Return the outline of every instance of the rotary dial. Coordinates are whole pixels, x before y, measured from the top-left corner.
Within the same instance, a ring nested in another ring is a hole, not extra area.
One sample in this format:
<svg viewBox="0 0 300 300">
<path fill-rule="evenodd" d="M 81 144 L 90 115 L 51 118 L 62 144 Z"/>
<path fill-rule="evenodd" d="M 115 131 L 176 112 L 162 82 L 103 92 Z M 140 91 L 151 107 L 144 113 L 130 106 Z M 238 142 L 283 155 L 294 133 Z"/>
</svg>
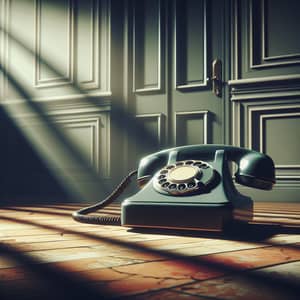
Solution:
<svg viewBox="0 0 300 300">
<path fill-rule="evenodd" d="M 207 163 L 203 161 L 197 160 L 188 160 L 184 161 L 179 161 L 173 164 L 167 165 L 156 174 L 153 181 L 153 185 L 156 190 L 161 193 L 175 195 L 189 195 L 208 192 L 216 185 L 217 181 L 217 172 Z"/>
</svg>

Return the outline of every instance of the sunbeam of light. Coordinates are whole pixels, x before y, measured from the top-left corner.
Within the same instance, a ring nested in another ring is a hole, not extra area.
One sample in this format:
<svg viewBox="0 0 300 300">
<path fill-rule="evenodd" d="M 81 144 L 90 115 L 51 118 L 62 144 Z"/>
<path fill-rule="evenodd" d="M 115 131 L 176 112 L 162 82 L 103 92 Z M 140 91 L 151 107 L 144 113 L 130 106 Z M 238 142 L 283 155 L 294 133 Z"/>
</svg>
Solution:
<svg viewBox="0 0 300 300">
<path fill-rule="evenodd" d="M 74 300 L 87 299 L 93 300 L 100 299 L 107 299 L 109 295 L 108 295 L 107 291 L 97 289 L 91 285 L 87 286 L 79 275 L 50 264 L 44 264 L 41 260 L 10 245 L 2 243 L 4 244 L 0 244 L 0 250 L 1 256 L 8 257 L 19 265 L 28 272 L 29 270 L 29 277 L 32 281 L 32 275 L 36 275 L 39 279 L 38 284 L 32 289 L 33 293 L 30 294 L 30 299 L 57 299 L 55 300 L 64 299 L 70 299 Z M 12 299 L 11 297 L 5 295 L 7 292 L 10 296 L 10 288 L 6 287 L 5 284 L 0 284 L 0 293 L 2 288 L 5 296 L 1 295 L 1 300 Z M 23 296 L 27 299 L 26 292 L 16 299 L 24 299 Z M 18 292 L 13 297 L 14 300 Z"/>
<path fill-rule="evenodd" d="M 62 232 L 65 234 L 74 234 L 83 238 L 101 242 L 101 246 L 114 247 L 119 247 L 122 249 L 127 249 L 133 251 L 137 251 L 141 253 L 146 253 L 155 256 L 155 260 L 173 260 L 179 262 L 186 262 L 184 264 L 201 268 L 208 268 L 214 271 L 223 273 L 224 274 L 232 274 L 237 272 L 240 277 L 255 283 L 261 282 L 267 286 L 274 286 L 288 290 L 296 295 L 299 293 L 299 285 L 295 282 L 286 278 L 277 277 L 263 272 L 259 273 L 251 272 L 246 272 L 247 267 L 237 264 L 229 263 L 230 261 L 219 259 L 217 253 L 209 255 L 189 256 L 166 249 L 157 249 L 154 247 L 150 247 L 144 244 L 121 239 L 117 237 L 104 235 L 98 232 L 97 233 L 85 231 L 81 229 L 75 229 L 62 227 L 61 225 L 54 225 L 38 222 L 40 221 L 27 220 L 23 218 L 19 218 L 7 216 L 1 216 L 0 219 L 22 224 L 32 225 L 43 229 L 52 230 L 56 232 Z M 298 249 L 298 245 L 282 245 L 278 244 L 278 249 L 283 252 L 289 250 L 294 251 Z M 255 241 L 262 248 L 267 250 L 272 249 L 270 246 L 277 246 L 271 242 L 273 241 Z M 216 235 L 215 238 L 220 238 L 225 240 L 230 239 L 230 237 L 220 236 Z M 0 248 L 0 252 L 6 249 L 4 246 Z M 204 235 L 203 238 L 208 237 Z"/>
<path fill-rule="evenodd" d="M 88 201 L 95 202 L 108 193 L 109 188 L 102 179 L 101 171 L 96 171 L 82 154 L 72 140 L 58 123 L 54 121 L 42 104 L 35 100 L 34 95 L 31 89 L 15 75 L 10 70 L 4 62 L 2 56 L 0 69 L 4 78 L 16 92 L 18 100 L 16 104 L 7 100 L 1 96 L 1 105 L 10 117 L 34 147 L 51 171 L 59 181 L 71 194 L 74 201 Z M 113 109 L 113 116 L 111 119 L 114 125 L 121 134 L 131 133 L 127 137 L 139 141 L 138 146 L 142 148 L 147 152 L 151 152 L 157 144 L 156 137 L 137 121 L 133 114 L 128 111 L 124 106 L 118 103 L 112 103 Z M 59 77 L 65 76 L 51 59 L 41 57 L 39 53 L 36 53 L 26 41 L 15 33 L 7 30 L 0 24 L 0 31 L 12 42 L 19 48 L 25 51 L 24 57 L 28 59 L 36 58 L 43 66 L 45 70 Z M 99 98 L 90 95 L 76 83 L 71 83 L 68 87 L 75 93 L 74 98 L 80 95 L 80 101 L 97 106 L 99 105 Z"/>
<path fill-rule="evenodd" d="M 137 139 L 139 142 L 139 146 L 152 152 L 155 148 L 157 144 L 157 137 L 144 126 L 144 124 L 138 121 L 128 107 L 125 108 L 124 105 L 117 102 L 112 103 L 114 111 L 113 125 L 117 127 L 121 131 L 124 133 L 128 130 L 130 131 L 129 138 L 132 139 Z M 10 40 L 11 40 L 24 50 L 30 55 L 36 58 L 39 62 L 41 62 L 46 69 L 53 74 L 58 77 L 63 77 L 65 76 L 64 72 L 60 71 L 60 66 L 53 61 L 49 58 L 42 56 L 34 51 L 32 47 L 24 39 L 14 32 L 12 30 L 8 31 L 0 24 L 0 32 L 8 36 Z M 71 89 L 75 92 L 74 99 L 79 96 L 81 101 L 95 106 L 99 106 L 99 98 L 89 94 L 87 90 L 85 90 L 76 82 L 70 83 Z M 104 101 L 101 98 L 100 101 Z"/>
<path fill-rule="evenodd" d="M 3 105 L 5 110 L 35 148 L 53 174 L 56 175 L 65 188 L 71 193 L 74 200 L 80 201 L 84 200 L 97 201 L 108 189 L 101 179 L 87 161 L 70 139 L 44 112 L 40 104 L 31 100 L 31 96 L 17 79 L 13 75 L 9 73 L 6 67 L 0 62 L 0 70 L 15 89 L 23 100 L 17 105 Z"/>
</svg>

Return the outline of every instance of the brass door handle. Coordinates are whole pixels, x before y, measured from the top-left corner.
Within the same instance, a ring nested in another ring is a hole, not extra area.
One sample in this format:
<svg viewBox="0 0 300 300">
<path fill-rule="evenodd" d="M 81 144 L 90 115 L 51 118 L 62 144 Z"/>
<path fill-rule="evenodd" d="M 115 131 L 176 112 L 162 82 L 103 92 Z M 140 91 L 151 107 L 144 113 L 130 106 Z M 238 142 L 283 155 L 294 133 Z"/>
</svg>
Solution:
<svg viewBox="0 0 300 300">
<path fill-rule="evenodd" d="M 220 59 L 214 59 L 214 61 L 212 63 L 212 75 L 211 79 L 212 83 L 212 90 L 214 94 L 218 97 L 221 97 L 222 95 L 222 63 Z"/>
</svg>

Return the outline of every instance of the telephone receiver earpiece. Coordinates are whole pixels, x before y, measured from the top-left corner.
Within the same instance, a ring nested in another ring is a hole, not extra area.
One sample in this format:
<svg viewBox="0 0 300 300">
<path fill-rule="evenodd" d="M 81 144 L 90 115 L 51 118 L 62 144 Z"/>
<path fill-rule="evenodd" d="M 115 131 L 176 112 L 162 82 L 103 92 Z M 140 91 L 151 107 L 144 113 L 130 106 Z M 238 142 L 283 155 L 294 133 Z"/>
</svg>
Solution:
<svg viewBox="0 0 300 300">
<path fill-rule="evenodd" d="M 235 178 L 236 182 L 247 186 L 265 190 L 270 190 L 275 182 L 275 170 L 273 160 L 268 156 L 258 152 L 252 151 L 242 156 L 238 162 L 238 169 L 235 174 Z"/>
</svg>

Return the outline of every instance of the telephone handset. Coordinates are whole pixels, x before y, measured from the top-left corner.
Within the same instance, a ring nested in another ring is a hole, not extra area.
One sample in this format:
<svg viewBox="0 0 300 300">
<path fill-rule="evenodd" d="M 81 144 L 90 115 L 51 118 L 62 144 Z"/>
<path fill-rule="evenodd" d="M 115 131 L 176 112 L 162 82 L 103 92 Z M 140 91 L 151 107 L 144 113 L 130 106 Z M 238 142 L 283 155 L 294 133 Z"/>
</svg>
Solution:
<svg viewBox="0 0 300 300">
<path fill-rule="evenodd" d="M 251 198 L 241 194 L 237 191 L 233 183 L 229 167 L 229 162 L 235 162 L 238 168 L 235 174 L 235 181 L 246 186 L 267 190 L 271 189 L 275 181 L 274 163 L 270 157 L 259 152 L 237 147 L 221 145 L 193 145 L 173 148 L 154 153 L 145 157 L 140 161 L 137 173 L 137 181 L 142 189 L 121 203 L 121 225 L 129 227 L 141 227 L 198 230 L 204 230 L 221 231 L 229 223 L 233 221 L 250 221 L 252 217 L 253 205 Z M 79 221 L 86 222 L 85 217 L 94 223 L 106 223 L 95 220 L 91 216 L 83 216 L 78 214 L 73 217 Z M 113 199 L 108 199 L 92 207 L 85 213 L 104 206 Z"/>
</svg>

